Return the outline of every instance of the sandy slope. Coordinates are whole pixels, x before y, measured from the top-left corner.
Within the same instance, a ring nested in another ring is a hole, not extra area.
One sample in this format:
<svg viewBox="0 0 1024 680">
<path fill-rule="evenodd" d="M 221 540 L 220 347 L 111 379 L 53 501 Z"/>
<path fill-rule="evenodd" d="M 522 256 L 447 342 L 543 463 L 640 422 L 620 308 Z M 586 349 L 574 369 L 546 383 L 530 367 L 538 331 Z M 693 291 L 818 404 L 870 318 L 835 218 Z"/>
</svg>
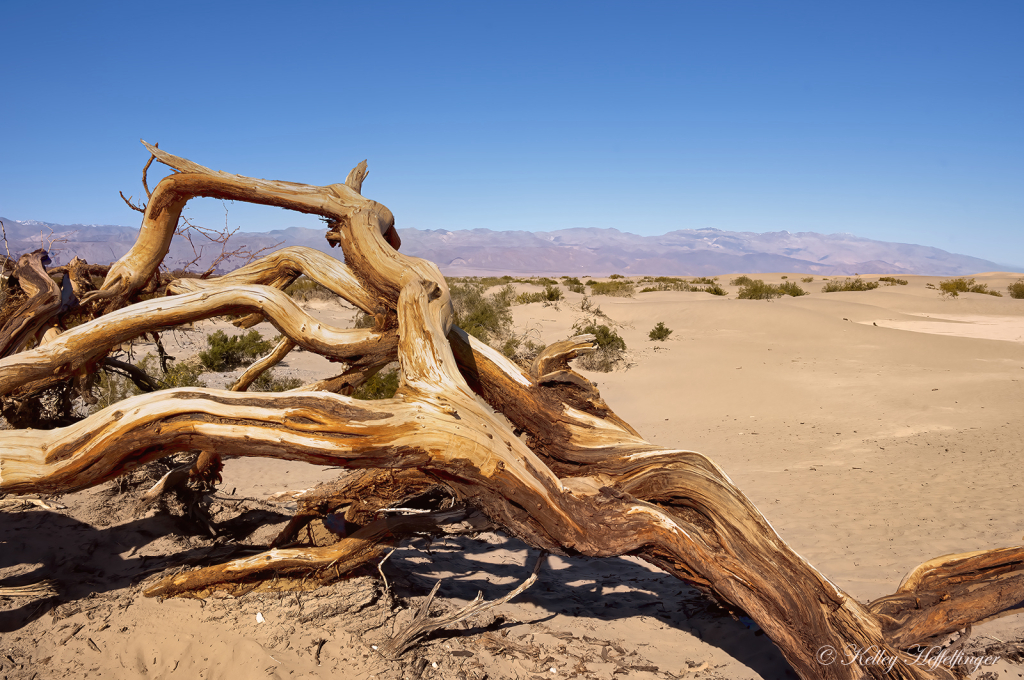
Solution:
<svg viewBox="0 0 1024 680">
<path fill-rule="evenodd" d="M 716 297 L 701 293 L 655 292 L 628 298 L 592 298 L 618 327 L 630 350 L 629 369 L 590 376 L 616 411 L 652 441 L 703 451 L 724 468 L 796 550 L 852 595 L 865 601 L 893 591 L 908 570 L 934 555 L 1019 544 L 1024 536 L 1021 403 L 1024 398 L 1024 301 L 973 294 L 946 301 L 924 286 L 936 278 L 909 277 L 910 285 L 760 302 Z M 383 566 L 404 608 L 391 615 L 378 580 L 367 576 L 313 594 L 157 602 L 137 596 L 142 578 L 218 549 L 208 538 L 183 535 L 175 520 L 161 513 L 133 519 L 122 497 L 102 488 L 63 497 L 64 511 L 29 510 L 0 514 L 0 581 L 23 582 L 48 574 L 62 582 L 63 597 L 59 603 L 0 599 L 0 677 L 413 678 L 417 659 L 426 659 L 422 678 L 653 677 L 784 678 L 792 675 L 773 645 L 753 627 L 724 616 L 690 589 L 636 560 L 551 559 L 539 583 L 520 598 L 460 630 L 433 638 L 398 663 L 381 662 L 370 648 L 400 626 L 437 578 L 443 578 L 441 609 L 469 600 L 481 588 L 487 598 L 498 597 L 527 575 L 537 552 L 499 534 L 403 547 Z M 281 510 L 257 501 L 276 490 L 306 487 L 338 473 L 303 465 L 251 459 L 228 462 L 219 521 L 244 544 L 265 541 L 271 528 L 248 535 L 261 521 L 282 522 Z M 556 305 L 515 307 L 516 326 L 544 343 L 564 338 L 581 315 L 578 294 Z M 1024 618 L 1009 616 L 976 628 L 977 645 L 1024 639 Z M 305 379 L 329 374 L 332 365 L 307 353 L 293 353 L 278 371 Z M 330 303 L 311 309 L 320 320 L 346 327 L 353 313 Z M 994 272 L 976 277 L 999 291 L 1019 276 Z M 646 333 L 660 320 L 675 331 L 666 343 L 650 342 Z M 1021 668 L 1004 661 L 983 671 L 1018 678 Z M 172 353 L 190 351 L 186 335 Z M 778 283 L 781 273 L 756 276 Z M 820 280 L 803 287 L 820 291 Z"/>
</svg>

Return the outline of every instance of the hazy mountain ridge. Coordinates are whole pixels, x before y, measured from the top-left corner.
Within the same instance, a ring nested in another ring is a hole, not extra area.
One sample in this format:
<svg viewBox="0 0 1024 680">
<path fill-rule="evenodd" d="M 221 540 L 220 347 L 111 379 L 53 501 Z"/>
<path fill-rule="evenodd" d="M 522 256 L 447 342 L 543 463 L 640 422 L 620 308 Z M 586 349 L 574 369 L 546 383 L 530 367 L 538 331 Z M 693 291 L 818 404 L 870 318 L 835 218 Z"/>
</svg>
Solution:
<svg viewBox="0 0 1024 680">
<path fill-rule="evenodd" d="M 472 230 L 451 231 L 400 229 L 404 252 L 434 261 L 449 275 L 493 273 L 606 275 L 611 273 L 662 275 L 711 275 L 738 272 L 788 272 L 827 275 L 849 275 L 857 273 L 960 275 L 1007 269 L 1006 265 L 926 246 L 878 241 L 847 234 L 822 234 L 814 232 L 736 232 L 711 229 L 678 230 L 655 236 L 642 236 L 614 229 L 576 228 L 548 232 Z M 1 220 L 5 223 L 11 253 L 24 253 L 45 245 L 55 237 L 50 256 L 55 264 L 65 263 L 76 254 L 91 263 L 110 263 L 123 255 L 137 239 L 138 228 L 113 225 L 64 225 L 34 221 Z M 278 245 L 304 245 L 341 257 L 341 250 L 331 250 L 321 230 L 294 227 L 267 232 L 238 232 L 231 243 L 248 245 L 252 250 Z M 171 269 L 193 260 L 194 254 L 186 240 L 175 238 L 166 263 Z M 206 244 L 198 267 L 208 266 L 221 251 L 217 244 Z M 228 270 L 242 263 L 237 261 L 220 267 Z M 197 246 L 203 247 L 203 237 L 192 239 Z"/>
</svg>

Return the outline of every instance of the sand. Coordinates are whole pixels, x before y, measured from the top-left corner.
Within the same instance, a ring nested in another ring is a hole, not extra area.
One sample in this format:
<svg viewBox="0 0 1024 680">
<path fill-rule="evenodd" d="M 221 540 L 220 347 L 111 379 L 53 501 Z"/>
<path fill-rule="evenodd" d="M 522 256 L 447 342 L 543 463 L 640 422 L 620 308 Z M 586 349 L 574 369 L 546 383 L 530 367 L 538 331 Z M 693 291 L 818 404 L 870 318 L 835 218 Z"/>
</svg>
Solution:
<svg viewBox="0 0 1024 680">
<path fill-rule="evenodd" d="M 802 285 L 814 294 L 763 302 L 721 298 L 702 293 L 652 292 L 629 298 L 593 297 L 628 344 L 628 367 L 609 373 L 588 373 L 610 405 L 647 438 L 659 444 L 702 451 L 720 464 L 795 549 L 848 593 L 864 602 L 891 592 L 912 567 L 938 555 L 1018 544 L 1024 539 L 1024 467 L 1017 464 L 1024 439 L 1024 300 L 967 293 L 952 301 L 925 287 L 939 278 L 907 277 L 909 285 L 846 293 L 819 294 L 821 281 Z M 136 518 L 110 485 L 59 498 L 65 509 L 9 509 L 0 514 L 0 584 L 18 584 L 49 576 L 62 584 L 60 600 L 0 599 L 0 678 L 412 678 L 485 678 L 592 677 L 769 679 L 795 677 L 773 644 L 750 622 L 731 619 L 685 585 L 636 559 L 550 558 L 538 583 L 521 597 L 455 630 L 435 635 L 398 662 L 383 662 L 372 649 L 403 625 L 438 578 L 443 578 L 437 612 L 463 604 L 481 590 L 488 599 L 500 597 L 528 575 L 538 552 L 500 534 L 405 544 L 382 566 L 397 599 L 385 597 L 379 577 L 369 574 L 311 593 L 158 602 L 139 595 L 144 581 L 183 564 L 227 554 L 234 543 L 260 545 L 286 517 L 287 508 L 262 502 L 271 492 L 308 487 L 340 473 L 283 461 L 229 460 L 219 497 L 222 539 L 186 534 L 177 519 L 158 511 Z M 571 294 L 555 305 L 531 304 L 514 308 L 517 329 L 544 343 L 564 338 L 582 315 L 580 295 Z M 1024 641 L 1024 617 L 1006 616 L 974 628 L 973 651 L 1000 641 Z M 329 374 L 334 365 L 299 351 L 276 370 L 306 380 Z M 354 312 L 334 303 L 313 303 L 311 313 L 324 322 L 348 326 Z M 172 353 L 195 351 L 207 332 L 230 325 L 206 323 L 174 340 Z M 1000 291 L 1021 275 L 989 272 L 975 278 Z M 1004 659 L 980 672 L 1019 678 L 1022 668 Z M 654 343 L 646 335 L 659 320 L 674 331 L 666 342 Z M 783 273 L 751 275 L 778 283 Z"/>
</svg>

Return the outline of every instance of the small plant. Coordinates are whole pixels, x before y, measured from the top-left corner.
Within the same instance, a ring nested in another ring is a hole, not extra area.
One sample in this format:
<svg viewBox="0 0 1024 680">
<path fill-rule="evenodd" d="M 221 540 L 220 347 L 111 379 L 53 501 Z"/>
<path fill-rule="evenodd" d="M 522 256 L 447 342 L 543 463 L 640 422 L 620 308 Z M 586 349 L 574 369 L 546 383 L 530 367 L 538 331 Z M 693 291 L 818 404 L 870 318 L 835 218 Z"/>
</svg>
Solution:
<svg viewBox="0 0 1024 680">
<path fill-rule="evenodd" d="M 649 333 L 649 339 L 653 341 L 664 341 L 671 335 L 673 331 L 665 326 L 663 322 L 659 322 Z"/>
<path fill-rule="evenodd" d="M 787 275 L 783 275 L 782 277 L 781 275 L 781 279 L 785 280 L 789 278 L 788 277 Z"/>
<path fill-rule="evenodd" d="M 320 284 L 304 276 L 301 276 L 294 282 L 283 290 L 294 299 L 298 301 L 321 300 L 328 300 L 338 298 L 336 294 Z"/>
<path fill-rule="evenodd" d="M 900 279 L 895 277 L 889 276 L 879 277 L 879 282 L 884 282 L 887 286 L 904 285 L 908 285 L 908 281 L 904 279 Z"/>
<path fill-rule="evenodd" d="M 688 282 L 691 284 L 696 284 L 717 285 L 718 277 L 695 277 Z"/>
<path fill-rule="evenodd" d="M 507 334 L 512 324 L 511 302 L 515 293 L 515 289 L 510 283 L 498 291 L 489 295 L 484 294 L 485 288 L 482 284 L 474 282 L 459 283 L 449 282 L 449 289 L 455 314 L 455 323 L 468 333 L 487 343 L 494 339 Z"/>
<path fill-rule="evenodd" d="M 273 350 L 274 343 L 264 340 L 258 331 L 252 330 L 245 334 L 230 337 L 223 331 L 219 330 L 207 337 L 208 349 L 199 354 L 200 361 L 207 370 L 217 372 L 229 371 L 251 362 L 261 356 Z"/>
<path fill-rule="evenodd" d="M 527 337 L 527 333 L 521 336 L 513 334 L 505 342 L 500 349 L 503 355 L 510 359 L 522 368 L 529 370 L 534 360 L 544 347 L 544 345 L 533 341 Z"/>
<path fill-rule="evenodd" d="M 959 293 L 964 292 L 979 293 L 1002 297 L 1001 293 L 993 290 L 989 290 L 987 284 L 980 284 L 976 283 L 974 278 L 960 277 L 941 281 L 939 285 L 940 294 L 944 297 L 958 298 Z"/>
<path fill-rule="evenodd" d="M 570 292 L 585 294 L 585 289 L 584 284 L 576 277 L 562 276 L 563 283 Z"/>
<path fill-rule="evenodd" d="M 740 276 L 735 278 L 730 281 L 730 285 L 737 286 L 745 286 L 753 282 L 751 278 L 745 275 Z"/>
<path fill-rule="evenodd" d="M 591 295 L 603 295 L 623 297 L 632 297 L 636 290 L 634 284 L 628 281 L 611 281 L 607 282 L 588 282 L 591 288 Z"/>
<path fill-rule="evenodd" d="M 528 304 L 538 302 L 556 302 L 562 299 L 563 294 L 560 288 L 556 285 L 547 285 L 544 291 L 532 293 L 524 292 L 515 297 L 515 304 Z"/>
<path fill-rule="evenodd" d="M 810 283 L 814 281 L 814 277 L 812 276 L 806 276 L 808 277 L 803 277 L 800 282 L 806 283 Z"/>
<path fill-rule="evenodd" d="M 770 300 L 774 298 L 780 297 L 784 294 L 780 287 L 773 284 L 766 283 L 761 279 L 753 280 L 748 279 L 748 282 L 742 285 L 739 291 L 738 298 L 741 299 Z"/>
<path fill-rule="evenodd" d="M 608 325 L 591 323 L 584 325 L 580 323 L 573 326 L 573 335 L 588 334 L 594 334 L 597 348 L 594 352 L 582 355 L 577 361 L 579 366 L 584 369 L 602 372 L 610 372 L 623 360 L 623 356 L 626 349 L 626 342 Z"/>
<path fill-rule="evenodd" d="M 626 278 L 623 275 L 619 274 L 612 274 L 608 277 L 613 280 Z"/>
<path fill-rule="evenodd" d="M 353 392 L 353 398 L 367 400 L 388 399 L 394 396 L 399 386 L 399 374 L 397 364 L 390 364 L 377 372 Z"/>
<path fill-rule="evenodd" d="M 801 288 L 796 282 L 786 281 L 778 286 L 778 288 L 783 294 L 795 297 L 809 294 Z"/>
<path fill-rule="evenodd" d="M 841 280 L 837 278 L 832 280 L 826 279 L 822 279 L 829 282 L 822 288 L 822 292 L 833 292 L 864 291 L 871 290 L 879 287 L 879 282 L 868 282 L 858 278 L 848 278 Z"/>
<path fill-rule="evenodd" d="M 375 317 L 362 311 L 359 311 L 354 320 L 354 328 L 360 329 L 367 328 L 374 328 L 376 323 Z"/>
<path fill-rule="evenodd" d="M 300 387 L 303 383 L 297 378 L 292 377 L 284 378 L 276 378 L 272 370 L 268 369 L 257 377 L 257 378 L 247 390 L 251 392 L 282 392 Z"/>
<path fill-rule="evenodd" d="M 1022 278 L 1007 287 L 1010 297 L 1016 299 L 1024 299 L 1024 278 Z"/>
</svg>

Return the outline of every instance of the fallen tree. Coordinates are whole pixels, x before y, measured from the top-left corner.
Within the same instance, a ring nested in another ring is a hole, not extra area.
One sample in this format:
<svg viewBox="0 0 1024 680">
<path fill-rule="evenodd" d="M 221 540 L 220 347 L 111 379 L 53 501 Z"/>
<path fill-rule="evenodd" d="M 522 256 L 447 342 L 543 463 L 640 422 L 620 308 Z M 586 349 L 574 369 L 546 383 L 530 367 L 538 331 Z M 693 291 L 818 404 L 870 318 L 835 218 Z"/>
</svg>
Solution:
<svg viewBox="0 0 1024 680">
<path fill-rule="evenodd" d="M 240 326 L 266 319 L 283 335 L 279 345 L 229 390 L 187 387 L 137 395 L 62 428 L 0 431 L 0 493 L 15 494 L 68 492 L 100 484 L 153 460 L 181 452 L 201 452 L 215 475 L 218 456 L 263 456 L 359 470 L 331 486 L 294 495 L 301 509 L 268 552 L 169 576 L 146 592 L 166 598 L 226 590 L 315 587 L 381 555 L 398 537 L 419 531 L 442 532 L 449 515 L 373 520 L 379 510 L 439 488 L 461 506 L 482 512 L 489 522 L 546 552 L 601 557 L 638 555 L 761 625 L 802 678 L 964 678 L 965 668 L 916 665 L 910 649 L 1012 608 L 1024 601 L 1024 547 L 936 558 L 916 568 L 895 593 L 865 606 L 842 591 L 792 550 L 717 464 L 697 452 L 654 446 L 614 413 L 587 379 L 572 370 L 569 361 L 594 349 L 593 336 L 578 336 L 546 347 L 527 372 L 453 324 L 450 294 L 435 264 L 399 253 L 393 215 L 386 207 L 361 195 L 366 163 L 358 165 L 343 183 L 321 187 L 251 178 L 215 171 L 147 145 L 153 157 L 177 171 L 160 181 L 149 198 L 138 243 L 107 271 L 102 287 L 82 293 L 81 305 L 92 305 L 97 318 L 62 332 L 42 332 L 37 318 L 59 316 L 58 290 L 28 276 L 24 307 L 6 324 L 9 352 L 0 359 L 0 397 L 20 400 L 90 374 L 116 345 L 137 336 L 216 316 L 241 315 Z M 239 200 L 319 215 L 328 222 L 327 240 L 343 249 L 344 263 L 307 248 L 287 248 L 222 277 L 176 279 L 166 284 L 167 295 L 143 301 L 139 296 L 152 286 L 184 205 L 195 196 Z M 249 393 L 247 385 L 297 345 L 345 364 L 340 375 L 284 393 Z M 308 276 L 375 318 L 372 329 L 337 329 L 315 322 L 281 290 L 300 275 Z M 341 510 L 363 527 L 331 547 L 286 547 L 305 520 Z M 392 360 L 400 364 L 400 388 L 391 399 L 361 401 L 347 395 Z M 887 663 L 861 665 L 850 654 L 875 648 Z"/>
</svg>

